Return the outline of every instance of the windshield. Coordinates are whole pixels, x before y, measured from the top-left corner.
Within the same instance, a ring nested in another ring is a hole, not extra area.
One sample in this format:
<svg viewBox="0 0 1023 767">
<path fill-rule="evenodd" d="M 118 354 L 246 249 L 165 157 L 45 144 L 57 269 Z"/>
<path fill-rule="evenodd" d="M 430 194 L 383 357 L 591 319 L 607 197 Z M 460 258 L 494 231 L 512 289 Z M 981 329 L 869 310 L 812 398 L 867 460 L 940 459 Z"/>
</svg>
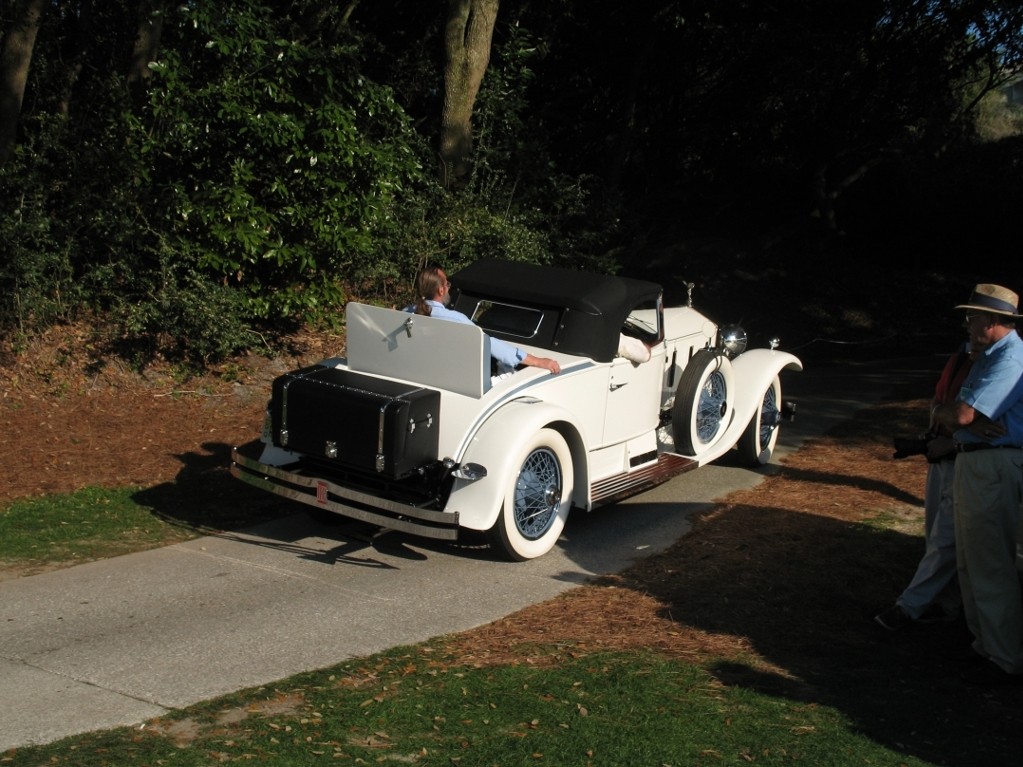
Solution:
<svg viewBox="0 0 1023 767">
<path fill-rule="evenodd" d="M 643 302 L 632 309 L 628 315 L 623 325 L 622 332 L 626 335 L 635 337 L 648 344 L 655 343 L 662 339 L 661 330 L 658 323 L 662 313 L 658 312 L 659 298 Z"/>
<path fill-rule="evenodd" d="M 476 306 L 471 315 L 471 319 L 486 331 L 500 333 L 525 339 L 535 338 L 543 318 L 543 313 L 536 309 L 489 301 L 477 301 Z"/>
</svg>

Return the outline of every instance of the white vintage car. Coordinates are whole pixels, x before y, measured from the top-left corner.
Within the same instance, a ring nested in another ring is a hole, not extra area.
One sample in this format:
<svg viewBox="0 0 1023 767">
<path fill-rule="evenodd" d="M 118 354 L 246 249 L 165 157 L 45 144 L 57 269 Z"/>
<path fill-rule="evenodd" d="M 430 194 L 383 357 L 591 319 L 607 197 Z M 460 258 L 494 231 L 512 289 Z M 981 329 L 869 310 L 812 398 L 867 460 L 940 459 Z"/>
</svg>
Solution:
<svg viewBox="0 0 1023 767">
<path fill-rule="evenodd" d="M 661 287 L 651 282 L 499 260 L 481 260 L 451 275 L 455 308 L 475 320 L 473 325 L 357 303 L 347 305 L 346 356 L 288 373 L 274 381 L 261 442 L 233 450 L 232 475 L 256 486 L 318 509 L 386 528 L 437 539 L 456 540 L 461 530 L 488 531 L 492 546 L 512 561 L 539 557 L 555 546 L 571 509 L 587 511 L 653 486 L 735 449 L 752 465 L 766 464 L 773 454 L 781 422 L 795 407 L 782 401 L 779 373 L 803 368 L 799 359 L 774 347 L 748 350 L 742 329 L 723 330 L 692 307 L 663 308 Z M 491 368 L 490 337 L 504 339 L 535 355 L 557 359 L 561 374 L 530 366 L 497 376 Z M 635 363 L 617 355 L 622 335 L 640 339 L 651 351 L 648 362 Z"/>
</svg>

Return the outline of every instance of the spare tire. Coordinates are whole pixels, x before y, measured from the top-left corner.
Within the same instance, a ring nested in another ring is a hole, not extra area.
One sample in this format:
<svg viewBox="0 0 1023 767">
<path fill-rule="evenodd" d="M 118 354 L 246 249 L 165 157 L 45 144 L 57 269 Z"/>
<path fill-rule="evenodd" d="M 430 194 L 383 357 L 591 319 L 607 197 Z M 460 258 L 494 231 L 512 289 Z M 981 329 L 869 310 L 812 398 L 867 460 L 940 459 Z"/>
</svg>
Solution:
<svg viewBox="0 0 1023 767">
<path fill-rule="evenodd" d="M 700 350 L 690 360 L 683 372 L 676 391 L 672 413 L 672 425 L 676 447 L 682 455 L 696 456 L 716 443 L 721 437 L 731 416 L 734 399 L 734 374 L 730 360 L 723 354 L 707 350 Z"/>
</svg>

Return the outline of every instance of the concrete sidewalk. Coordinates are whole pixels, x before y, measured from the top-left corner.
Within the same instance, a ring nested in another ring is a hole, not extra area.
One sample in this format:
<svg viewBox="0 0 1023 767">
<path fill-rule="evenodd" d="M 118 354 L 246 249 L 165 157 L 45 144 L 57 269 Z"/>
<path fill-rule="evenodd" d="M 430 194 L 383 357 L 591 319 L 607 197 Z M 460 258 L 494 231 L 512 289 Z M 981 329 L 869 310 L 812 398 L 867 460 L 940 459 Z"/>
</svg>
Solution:
<svg viewBox="0 0 1023 767">
<path fill-rule="evenodd" d="M 301 513 L 261 526 L 36 576 L 0 582 L 0 751 L 115 726 L 137 725 L 173 709 L 385 649 L 483 625 L 663 549 L 688 531 L 690 514 L 732 491 L 756 484 L 772 468 L 756 471 L 722 464 L 704 467 L 613 507 L 571 517 L 559 546 L 539 560 L 515 564 L 494 560 L 486 548 L 449 546 L 390 533 L 371 541 L 356 523 L 322 527 Z M 783 375 L 783 395 L 800 403 L 795 423 L 783 425 L 780 457 L 887 393 L 895 382 L 919 382 L 921 396 L 928 396 L 943 359 L 935 358 Z"/>
</svg>

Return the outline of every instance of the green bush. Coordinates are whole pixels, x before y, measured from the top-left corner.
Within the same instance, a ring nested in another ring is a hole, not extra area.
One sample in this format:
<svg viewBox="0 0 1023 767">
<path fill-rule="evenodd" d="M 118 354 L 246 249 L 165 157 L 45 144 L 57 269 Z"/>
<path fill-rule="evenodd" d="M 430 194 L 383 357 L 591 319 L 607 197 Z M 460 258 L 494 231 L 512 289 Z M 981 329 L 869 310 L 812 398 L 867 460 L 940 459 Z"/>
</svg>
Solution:
<svg viewBox="0 0 1023 767">
<path fill-rule="evenodd" d="M 58 53 L 76 29 L 72 19 L 49 15 L 37 46 L 16 159 L 0 172 L 0 232 L 8 246 L 0 271 L 0 326 L 30 332 L 87 308 L 115 321 L 118 339 L 137 365 L 156 355 L 202 367 L 253 344 L 248 324 L 340 323 L 347 299 L 401 303 L 409 298 L 416 269 L 426 259 L 441 260 L 452 270 L 484 256 L 612 271 L 620 211 L 602 195 L 599 184 L 559 173 L 530 109 L 531 67 L 542 46 L 515 25 L 497 46 L 477 107 L 478 155 L 470 185 L 457 192 L 444 191 L 433 176 L 432 119 L 410 115 L 394 96 L 423 90 L 424 53 L 405 51 L 405 68 L 386 66 L 395 53 L 365 30 L 355 31 L 328 7 L 298 3 L 285 13 L 263 0 L 230 0 L 224 3 L 189 3 L 167 9 L 158 60 L 150 65 L 152 79 L 142 92 L 124 87 L 122 56 L 134 34 L 134 16 L 122 1 L 97 9 L 99 24 L 67 112 L 61 113 L 67 73 Z M 400 78 L 406 69 L 419 79 L 411 89 Z"/>
<path fill-rule="evenodd" d="M 241 292 L 251 317 L 323 319 L 345 300 L 345 284 L 387 276 L 383 246 L 393 232 L 401 200 L 422 180 L 421 147 L 410 123 L 388 89 L 360 74 L 358 40 L 350 37 L 327 47 L 275 36 L 272 10 L 256 2 L 237 2 L 181 7 L 174 22 L 174 44 L 154 69 L 156 78 L 147 115 L 136 126 L 149 185 L 160 201 L 158 230 L 166 233 L 167 246 L 195 270 Z"/>
<path fill-rule="evenodd" d="M 26 332 L 71 318 L 82 299 L 82 287 L 75 270 L 73 238 L 68 228 L 66 216 L 54 215 L 59 209 L 53 202 L 64 185 L 60 182 L 65 151 L 62 147 L 63 127 L 58 120 L 36 120 L 13 159 L 0 170 L 0 239 L 4 244 L 4 258 L 0 260 L 0 327 Z"/>
<path fill-rule="evenodd" d="M 25 332 L 68 318 L 74 307 L 79 289 L 72 277 L 72 269 L 66 251 L 52 227 L 53 221 L 46 210 L 45 198 L 38 187 L 30 187 L 15 202 L 13 208 L 0 215 L 0 238 L 5 244 L 5 257 L 0 264 L 0 326 Z M 17 172 L 0 172 L 0 184 L 16 183 Z"/>
</svg>

